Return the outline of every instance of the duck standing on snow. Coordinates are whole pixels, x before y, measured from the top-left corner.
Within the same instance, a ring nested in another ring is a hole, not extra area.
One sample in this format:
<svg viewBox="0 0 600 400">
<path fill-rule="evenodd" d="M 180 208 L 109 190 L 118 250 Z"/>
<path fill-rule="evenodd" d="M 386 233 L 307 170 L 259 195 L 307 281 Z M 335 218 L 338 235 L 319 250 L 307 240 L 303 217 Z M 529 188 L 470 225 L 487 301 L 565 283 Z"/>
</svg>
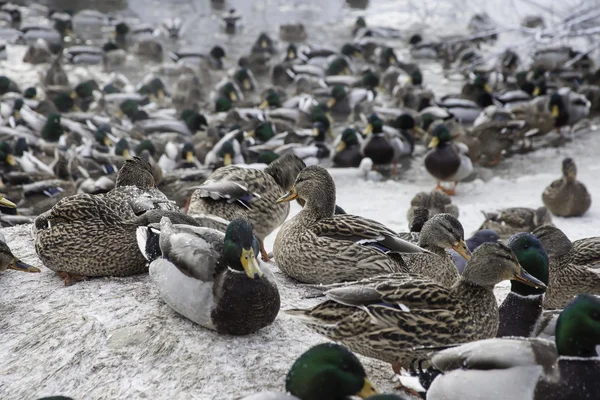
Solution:
<svg viewBox="0 0 600 400">
<path fill-rule="evenodd" d="M 200 325 L 215 330 L 220 333 L 235 335 L 247 335 L 271 324 L 277 316 L 280 305 L 279 293 L 272 273 L 266 268 L 261 268 L 257 259 L 259 248 L 258 242 L 253 233 L 251 223 L 241 219 L 234 219 L 228 224 L 225 233 L 213 229 L 182 224 L 173 224 L 168 217 L 163 217 L 160 222 L 158 231 L 155 227 L 139 227 L 136 234 L 140 251 L 150 262 L 150 275 L 158 287 L 162 297 L 169 306 L 182 315 Z"/>
<path fill-rule="evenodd" d="M 427 170 L 437 181 L 436 189 L 440 190 L 450 195 L 455 195 L 455 189 L 458 182 L 468 177 L 473 172 L 473 166 L 471 160 L 467 154 L 469 149 L 465 149 L 462 144 L 453 144 L 450 132 L 444 124 L 440 124 L 433 130 L 433 137 L 429 145 L 430 150 L 425 159 L 425 166 Z M 440 181 L 447 181 L 455 183 L 452 189 L 447 189 L 440 185 Z"/>
<path fill-rule="evenodd" d="M 546 188 L 542 194 L 542 199 L 545 205 L 552 214 L 563 217 L 577 217 L 582 215 L 591 207 L 591 197 L 585 185 L 577 180 L 577 168 L 573 158 L 565 158 L 562 163 L 562 171 L 563 177 L 554 181 Z"/>
<path fill-rule="evenodd" d="M 285 221 L 289 212 L 289 204 L 275 204 L 276 200 L 291 188 L 297 175 L 305 166 L 303 161 L 293 154 L 287 154 L 276 159 L 263 171 L 232 165 L 217 169 L 192 195 L 188 211 L 191 216 L 196 213 L 203 214 L 211 214 L 230 221 L 236 218 L 242 218 L 250 222 L 254 228 L 254 233 L 259 241 L 262 258 L 268 260 L 268 254 L 264 247 L 264 240 L 271 232 Z"/>
</svg>

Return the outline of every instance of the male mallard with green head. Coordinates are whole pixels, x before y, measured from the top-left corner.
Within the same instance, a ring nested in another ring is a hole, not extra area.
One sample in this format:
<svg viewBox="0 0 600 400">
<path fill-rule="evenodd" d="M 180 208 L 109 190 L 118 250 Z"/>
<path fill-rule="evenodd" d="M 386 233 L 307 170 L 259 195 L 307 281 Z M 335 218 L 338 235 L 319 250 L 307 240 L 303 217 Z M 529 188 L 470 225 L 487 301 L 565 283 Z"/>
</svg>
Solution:
<svg viewBox="0 0 600 400">
<path fill-rule="evenodd" d="M 515 336 L 530 337 L 537 322 L 542 312 L 545 288 L 536 288 L 517 281 L 511 281 L 511 290 L 499 308 L 499 325 L 497 337 Z M 520 264 L 526 271 L 548 286 L 549 270 L 549 258 L 540 241 L 530 233 L 522 232 L 510 238 L 508 245 L 515 254 Z"/>
<path fill-rule="evenodd" d="M 354 396 L 364 399 L 374 399 L 379 392 L 367 377 L 363 366 L 356 356 L 346 348 L 340 345 L 332 343 L 324 343 L 312 347 L 301 355 L 290 368 L 286 378 L 285 385 L 286 393 L 272 392 L 262 392 L 245 397 L 241 400 L 342 400 Z"/>
<path fill-rule="evenodd" d="M 139 249 L 150 262 L 150 276 L 156 284 L 164 301 L 178 313 L 202 326 L 215 330 L 220 333 L 235 335 L 247 335 L 271 324 L 275 319 L 279 311 L 280 299 L 274 277 L 268 269 L 261 268 L 257 259 L 259 248 L 258 242 L 253 234 L 252 225 L 243 219 L 234 219 L 228 224 L 225 233 L 213 229 L 180 224 L 173 224 L 168 217 L 162 217 L 158 228 L 145 226 L 137 228 L 137 237 Z"/>
<path fill-rule="evenodd" d="M 569 303 L 561 313 L 556 324 L 555 339 L 554 343 L 544 339 L 514 338 L 489 339 L 466 344 L 439 352 L 432 356 L 433 367 L 443 372 L 433 382 L 427 393 L 427 400 L 468 400 L 497 398 L 500 392 L 505 399 L 550 400 L 579 399 L 592 398 L 600 389 L 597 372 L 600 365 L 596 348 L 600 341 L 600 298 L 582 293 Z"/>
<path fill-rule="evenodd" d="M 473 172 L 473 166 L 471 160 L 467 154 L 469 149 L 464 149 L 460 143 L 456 144 L 452 142 L 452 138 L 449 130 L 444 124 L 440 124 L 433 130 L 433 137 L 429 145 L 430 150 L 425 158 L 425 166 L 428 172 L 437 180 L 437 184 L 436 188 L 450 195 L 455 195 L 455 189 L 459 181 L 468 177 Z M 453 182 L 454 186 L 449 190 L 440 185 L 440 181 L 446 181 Z"/>
</svg>

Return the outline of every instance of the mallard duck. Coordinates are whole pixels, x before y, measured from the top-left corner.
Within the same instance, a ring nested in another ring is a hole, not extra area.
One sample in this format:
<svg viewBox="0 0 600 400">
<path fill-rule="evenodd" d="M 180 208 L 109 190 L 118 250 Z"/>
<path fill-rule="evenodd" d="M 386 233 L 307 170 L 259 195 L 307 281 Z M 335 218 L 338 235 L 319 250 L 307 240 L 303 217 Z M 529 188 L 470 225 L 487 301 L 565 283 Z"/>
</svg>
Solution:
<svg viewBox="0 0 600 400">
<path fill-rule="evenodd" d="M 401 257 L 402 253 L 420 253 L 426 251 L 399 238 L 397 234 L 376 221 L 348 214 L 334 215 L 336 201 L 335 184 L 327 170 L 318 166 L 309 166 L 300 172 L 291 190 L 286 194 L 278 199 L 278 203 L 285 202 L 298 198 L 305 202 L 305 206 L 294 218 L 283 224 L 276 237 L 274 247 L 274 254 L 278 267 L 289 276 L 303 283 L 319 283 L 326 284 L 360 279 L 380 274 L 403 271 L 408 272 Z"/>
<path fill-rule="evenodd" d="M 346 128 L 337 138 L 334 143 L 335 149 L 335 153 L 333 159 L 333 167 L 349 168 L 347 167 L 356 168 L 360 165 L 360 163 L 363 157 L 361 151 L 362 137 L 354 128 Z"/>
<path fill-rule="evenodd" d="M 25 272 L 40 272 L 40 269 L 23 262 L 14 256 L 8 245 L 4 242 L 3 237 L 0 237 L 0 272 L 4 272 L 8 269 Z M 8 202 L 4 199 L 0 199 L 0 204 L 3 206 L 7 206 Z"/>
<path fill-rule="evenodd" d="M 403 255 L 403 259 L 410 273 L 428 278 L 437 283 L 445 287 L 450 287 L 457 281 L 459 274 L 451 256 L 445 250 L 453 249 L 461 255 L 467 261 L 471 258 L 471 254 L 464 240 L 464 230 L 460 222 L 453 216 L 449 214 L 437 214 L 428 219 L 423 225 L 420 231 L 418 242 L 418 246 L 428 251 L 430 253 L 412 254 L 407 254 Z"/>
<path fill-rule="evenodd" d="M 485 220 L 479 229 L 491 229 L 497 232 L 503 240 L 521 232 L 530 232 L 543 225 L 552 225 L 552 217 L 549 211 L 544 207 L 540 207 L 536 209 L 521 207 L 513 207 L 499 210 L 495 212 L 488 212 L 482 211 Z"/>
<path fill-rule="evenodd" d="M 352 89 L 349 93 L 343 85 L 336 85 L 332 87 L 327 105 L 332 115 L 337 118 L 346 118 L 354 111 L 365 103 L 369 103 L 373 101 L 375 97 L 374 93 L 371 89 L 358 88 Z"/>
<path fill-rule="evenodd" d="M 245 397 L 239 400 L 340 400 L 355 396 L 365 399 L 375 399 L 374 395 L 380 393 L 367 377 L 364 368 L 358 358 L 346 348 L 338 344 L 330 343 L 324 343 L 312 347 L 300 356 L 291 367 L 286 377 L 285 393 L 263 392 Z"/>
<path fill-rule="evenodd" d="M 496 165 L 500 163 L 503 153 L 510 149 L 521 137 L 522 130 L 526 125 L 526 121 L 516 120 L 508 121 L 493 121 L 482 123 L 476 126 L 470 131 L 469 136 L 477 139 L 479 143 L 480 155 L 484 157 L 485 161 L 488 166 Z"/>
<path fill-rule="evenodd" d="M 114 198 L 84 194 L 78 194 L 61 199 L 52 209 L 36 218 L 34 222 L 34 231 L 36 252 L 46 267 L 54 271 L 65 280 L 66 285 L 86 277 L 107 276 L 127 276 L 147 271 L 146 260 L 138 250 L 135 240 L 135 232 L 138 225 L 137 218 L 127 203 Z M 94 235 L 89 234 L 92 228 Z"/>
<path fill-rule="evenodd" d="M 591 197 L 585 185 L 577 180 L 577 168 L 573 158 L 565 158 L 562 162 L 562 171 L 563 177 L 554 181 L 546 188 L 542 194 L 542 199 L 545 206 L 552 214 L 563 217 L 577 217 L 582 215 L 591 207 Z"/>
<path fill-rule="evenodd" d="M 572 132 L 574 125 L 581 120 L 589 115 L 591 104 L 589 100 L 584 96 L 574 92 L 569 88 L 561 88 L 550 96 L 548 102 L 548 107 L 554 119 L 556 130 L 561 133 L 561 127 L 568 126 Z"/>
<path fill-rule="evenodd" d="M 489 229 L 477 230 L 470 238 L 465 240 L 467 247 L 471 253 L 475 251 L 478 247 L 484 243 L 494 243 L 499 241 L 500 237 L 497 232 Z M 457 268 L 460 274 L 462 274 L 466 266 L 467 261 L 463 256 L 454 250 L 451 250 L 450 253 Z M 539 277 L 534 275 L 535 277 L 539 279 Z"/>
<path fill-rule="evenodd" d="M 558 309 L 562 308 L 576 295 L 580 293 L 600 294 L 600 271 L 588 267 L 584 265 L 579 265 L 571 262 L 571 260 L 577 260 L 577 248 L 574 249 L 573 243 L 569 239 L 561 230 L 555 227 L 546 225 L 538 228 L 532 232 L 541 242 L 549 257 L 550 262 L 549 273 L 549 283 L 544 302 L 544 308 L 549 309 Z"/>
<path fill-rule="evenodd" d="M 259 248 L 250 223 L 241 219 L 233 219 L 227 227 L 225 233 L 212 229 L 172 223 L 168 217 L 163 217 L 160 222 L 160 232 L 150 227 L 139 227 L 136 234 L 140 251 L 145 255 L 150 263 L 149 272 L 164 301 L 178 313 L 202 326 L 215 330 L 220 333 L 235 335 L 247 335 L 271 324 L 275 319 L 279 311 L 280 299 L 274 277 L 267 268 L 261 268 L 257 259 Z"/>
<path fill-rule="evenodd" d="M 448 129 L 444 124 L 440 124 L 433 130 L 433 137 L 429 145 L 430 150 L 425 158 L 425 166 L 427 170 L 437 181 L 436 189 L 440 190 L 449 195 L 455 195 L 455 189 L 459 182 L 469 176 L 473 170 L 473 166 L 471 160 L 467 155 L 468 151 L 461 143 L 454 144 Z M 440 185 L 440 181 L 449 181 L 454 183 L 453 189 L 447 189 Z"/>
<path fill-rule="evenodd" d="M 597 316 L 600 311 L 600 300 L 596 297 L 584 294 L 576 297 L 562 312 L 557 323 L 556 330 L 555 343 L 542 339 L 508 338 L 484 340 L 441 351 L 433 355 L 432 360 L 433 366 L 444 373 L 434 380 L 426 395 L 428 399 L 437 400 L 498 398 L 498 394 L 502 392 L 502 398 L 510 399 L 545 400 L 580 399 L 588 398 L 600 389 L 597 377 L 597 371 L 600 367 L 595 346 L 600 343 L 600 327 Z"/>
<path fill-rule="evenodd" d="M 498 326 L 498 310 L 493 288 L 496 284 L 505 280 L 517 280 L 533 286 L 544 287 L 544 284 L 524 271 L 509 248 L 499 243 L 486 243 L 475 251 L 463 274 L 452 287 L 447 288 L 426 279 L 403 274 L 384 275 L 329 290 L 324 294 L 330 299 L 309 309 L 293 309 L 285 312 L 302 321 L 319 333 L 335 341 L 339 341 L 358 353 L 395 364 L 396 368 L 402 367 L 407 368 L 413 360 L 426 358 L 428 347 L 442 346 L 494 337 Z"/>
<path fill-rule="evenodd" d="M 511 290 L 499 308 L 499 325 L 497 337 L 514 336 L 527 337 L 531 336 L 537 321 L 542 312 L 545 289 L 531 287 L 515 281 L 511 281 Z M 515 254 L 521 266 L 533 276 L 548 286 L 549 266 L 549 258 L 540 241 L 530 233 L 522 232 L 510 238 L 508 245 Z"/>
<path fill-rule="evenodd" d="M 425 208 L 429 211 L 428 215 L 431 217 L 438 214 L 446 213 L 458 218 L 459 214 L 459 210 L 457 206 L 453 204 L 450 196 L 438 190 L 433 190 L 430 192 L 418 192 L 411 200 L 411 206 L 407 212 L 407 218 L 410 222 L 412 220 L 415 209 L 420 208 Z"/>
<path fill-rule="evenodd" d="M 146 260 L 138 250 L 134 232 L 138 226 L 160 221 L 163 212 L 177 222 L 187 217 L 176 210 L 162 194 L 153 188 L 155 181 L 149 179 L 151 175 L 140 158 L 127 160 L 122 169 L 131 169 L 135 171 L 122 173 L 119 186 L 105 195 L 78 194 L 66 197 L 57 202 L 52 208 L 35 219 L 33 229 L 35 240 L 36 252 L 46 267 L 56 272 L 65 279 L 66 284 L 89 277 L 104 276 L 127 276 L 147 271 Z M 138 183 L 148 185 L 144 187 L 134 185 Z"/>
<path fill-rule="evenodd" d="M 394 145 L 391 138 L 383 131 L 383 122 L 375 113 L 369 117 L 367 126 L 364 132 L 367 138 L 363 141 L 361 150 L 364 157 L 368 157 L 372 160 L 374 165 L 384 165 L 397 164 L 399 153 L 395 151 Z"/>
<path fill-rule="evenodd" d="M 223 69 L 223 60 L 226 56 L 226 52 L 222 47 L 217 45 L 212 48 L 208 54 L 203 53 L 193 49 L 184 49 L 174 52 L 169 53 L 169 57 L 174 61 L 180 63 L 189 63 L 195 65 L 199 64 L 203 65 L 205 64 L 211 69 L 218 70 Z"/>
<path fill-rule="evenodd" d="M 299 158 L 291 154 L 280 157 L 269 165 L 264 171 L 255 170 L 231 165 L 217 169 L 192 195 L 188 212 L 191 216 L 195 213 L 203 213 L 215 215 L 228 220 L 243 218 L 253 224 L 255 234 L 259 241 L 263 259 L 268 260 L 268 256 L 264 246 L 264 239 L 287 218 L 289 211 L 289 205 L 274 203 L 277 199 L 290 189 L 296 177 L 305 165 Z"/>
</svg>

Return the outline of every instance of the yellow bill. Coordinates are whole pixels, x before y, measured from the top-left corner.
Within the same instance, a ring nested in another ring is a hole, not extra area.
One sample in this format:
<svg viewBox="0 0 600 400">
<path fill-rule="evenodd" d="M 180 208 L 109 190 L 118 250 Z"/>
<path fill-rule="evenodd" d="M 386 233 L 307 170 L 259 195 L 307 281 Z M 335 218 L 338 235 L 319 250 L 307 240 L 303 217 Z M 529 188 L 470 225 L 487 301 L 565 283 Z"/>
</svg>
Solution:
<svg viewBox="0 0 600 400">
<path fill-rule="evenodd" d="M 368 135 L 372 133 L 373 132 L 373 128 L 372 124 L 369 123 L 365 128 L 363 132 L 366 135 Z"/>
<path fill-rule="evenodd" d="M 16 166 L 17 164 L 17 163 L 13 155 L 12 154 L 8 154 L 6 158 L 6 162 L 10 165 L 12 166 Z"/>
<path fill-rule="evenodd" d="M 224 156 L 224 165 L 227 166 L 232 164 L 232 158 L 230 154 L 228 153 L 227 152 Z"/>
<path fill-rule="evenodd" d="M 355 395 L 363 399 L 369 398 L 370 397 L 374 395 L 380 394 L 379 390 L 372 384 L 368 378 L 364 378 L 364 384 L 360 392 L 356 393 Z"/>
<path fill-rule="evenodd" d="M 433 137 L 430 142 L 428 146 L 428 148 L 434 148 L 438 146 L 440 142 L 438 138 L 437 137 Z"/>
<path fill-rule="evenodd" d="M 0 195 L 0 205 L 5 207 L 12 208 L 17 208 L 16 204 L 4 198 Z"/>
<path fill-rule="evenodd" d="M 265 109 L 269 107 L 269 104 L 267 100 L 265 100 L 259 105 L 259 109 Z"/>
<path fill-rule="evenodd" d="M 330 98 L 327 103 L 327 107 L 329 108 L 333 107 L 336 103 L 336 99 L 334 98 Z"/>
<path fill-rule="evenodd" d="M 345 142 L 341 141 L 340 142 L 336 147 L 336 152 L 338 153 L 342 151 L 346 148 L 346 146 Z"/>
<path fill-rule="evenodd" d="M 471 258 L 471 253 L 466 243 L 462 240 L 455 245 L 451 247 L 468 262 Z"/>
<path fill-rule="evenodd" d="M 287 193 L 283 196 L 276 200 L 277 203 L 288 202 L 293 200 L 297 198 L 298 196 L 295 190 L 295 187 L 291 187 L 293 188 Z"/>
<path fill-rule="evenodd" d="M 188 151 L 187 153 L 186 151 L 186 162 L 191 163 L 193 163 L 194 159 L 194 156 L 192 152 Z"/>
<path fill-rule="evenodd" d="M 552 114 L 553 118 L 558 118 L 560 114 L 560 112 L 559 107 L 555 105 L 555 106 L 552 107 Z"/>
<path fill-rule="evenodd" d="M 256 258 L 253 247 L 248 249 L 242 249 L 240 260 L 243 267 L 248 277 L 252 279 L 256 279 L 262 277 L 263 275 L 262 271 L 261 271 Z"/>
</svg>

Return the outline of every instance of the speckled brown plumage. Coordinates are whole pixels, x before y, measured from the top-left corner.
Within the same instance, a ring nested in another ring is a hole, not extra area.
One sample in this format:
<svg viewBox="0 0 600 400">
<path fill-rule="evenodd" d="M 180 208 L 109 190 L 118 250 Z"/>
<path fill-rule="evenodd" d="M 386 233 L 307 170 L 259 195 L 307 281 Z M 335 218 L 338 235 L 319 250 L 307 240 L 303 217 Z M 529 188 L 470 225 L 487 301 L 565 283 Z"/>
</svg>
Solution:
<svg viewBox="0 0 600 400">
<path fill-rule="evenodd" d="M 309 166 L 299 174 L 294 186 L 297 197 L 305 202 L 304 208 L 293 218 L 285 223 L 278 232 L 274 245 L 274 253 L 278 267 L 289 276 L 303 283 L 316 283 L 327 284 L 360 279 L 395 272 L 408 272 L 403 262 L 401 252 L 423 252 L 423 250 L 401 239 L 397 234 L 378 222 L 358 216 L 346 214 L 334 214 L 335 206 L 335 183 L 327 171 L 319 166 Z"/>
<path fill-rule="evenodd" d="M 588 241 L 587 246 L 580 241 L 575 247 L 565 234 L 557 228 L 548 226 L 543 226 L 532 232 L 541 242 L 549 257 L 549 276 L 548 287 L 543 303 L 545 309 L 563 309 L 577 294 L 586 293 L 600 295 L 600 271 L 580 263 L 593 260 L 593 256 L 589 256 L 582 250 L 594 247 L 595 241 Z"/>
<path fill-rule="evenodd" d="M 412 198 L 410 207 L 407 213 L 407 218 L 410 222 L 413 218 L 413 215 L 416 208 L 421 207 L 426 208 L 429 212 L 429 217 L 442 213 L 449 213 L 458 219 L 459 213 L 458 207 L 452 203 L 451 197 L 444 193 L 438 190 L 433 190 L 430 192 L 419 192 Z"/>
<path fill-rule="evenodd" d="M 486 338 L 495 336 L 498 324 L 497 304 L 493 293 L 489 289 L 477 288 L 462 281 L 450 290 L 427 280 L 416 280 L 407 275 L 398 274 L 375 279 L 378 283 L 372 286 L 380 295 L 377 304 L 366 305 L 366 310 L 356 307 L 344 305 L 331 300 L 316 306 L 305 313 L 309 318 L 314 319 L 315 324 L 307 323 L 311 328 L 332 340 L 339 341 L 355 352 L 387 362 L 400 364 L 407 368 L 412 359 L 425 359 L 429 350 L 416 351 L 411 348 L 425 346 L 439 346 Z M 388 306 L 381 303 L 392 304 L 402 303 L 412 312 L 405 312 L 396 307 Z M 372 320 L 379 321 L 375 325 Z"/>
<path fill-rule="evenodd" d="M 339 285 L 325 294 L 331 299 L 310 309 L 286 311 L 321 334 L 346 345 L 353 351 L 407 368 L 413 359 L 425 359 L 431 350 L 418 347 L 443 346 L 494 337 L 498 327 L 498 309 L 493 290 L 495 284 L 506 279 L 511 279 L 522 270 L 510 248 L 498 243 L 486 243 L 478 248 L 458 282 L 449 289 L 426 279 L 418 279 L 406 274 L 395 274 L 373 278 L 346 285 Z"/>
<path fill-rule="evenodd" d="M 262 241 L 276 228 L 284 222 L 289 212 L 289 204 L 276 204 L 275 201 L 291 187 L 299 171 L 304 168 L 304 164 L 299 158 L 290 154 L 281 157 L 273 162 L 263 171 L 239 167 L 234 165 L 220 168 L 210 175 L 206 182 L 192 194 L 188 212 L 191 216 L 196 213 L 216 215 L 229 221 L 238 218 L 245 219 L 252 223 L 256 237 Z"/>
<path fill-rule="evenodd" d="M 136 186 L 142 188 L 149 188 L 156 187 L 151 164 L 147 161 L 139 157 L 135 156 L 133 158 L 127 159 L 117 174 L 115 187 L 130 186 Z"/>
<path fill-rule="evenodd" d="M 585 185 L 577 180 L 577 170 L 574 162 L 570 157 L 563 160 L 562 172 L 563 176 L 559 179 L 554 181 L 543 191 L 542 198 L 545 206 L 555 215 L 565 217 L 574 217 L 583 215 L 589 208 L 591 204 L 591 197 Z"/>
<path fill-rule="evenodd" d="M 146 261 L 138 249 L 135 237 L 136 226 L 131 220 L 136 216 L 126 204 L 87 194 L 79 194 L 62 199 L 52 209 L 36 218 L 34 224 L 36 252 L 46 267 L 56 272 L 63 271 L 72 274 L 92 277 L 99 276 L 127 276 L 147 271 Z"/>
<path fill-rule="evenodd" d="M 403 259 L 409 272 L 416 275 L 426 277 L 446 287 L 450 287 L 456 282 L 459 277 L 458 271 L 451 255 L 445 249 L 451 249 L 453 245 L 457 245 L 466 249 L 464 242 L 464 229 L 458 220 L 453 215 L 442 213 L 444 214 L 438 214 L 429 219 L 423 226 L 418 241 L 418 245 L 431 253 L 423 253 L 407 254 L 403 255 Z"/>
<path fill-rule="evenodd" d="M 502 239 L 506 239 L 517 233 L 524 232 L 530 232 L 542 225 L 552 225 L 552 217 L 549 211 L 544 206 L 536 209 L 521 207 L 501 209 L 497 212 L 483 212 L 485 220 L 479 229 L 490 229 L 496 231 Z"/>
</svg>

